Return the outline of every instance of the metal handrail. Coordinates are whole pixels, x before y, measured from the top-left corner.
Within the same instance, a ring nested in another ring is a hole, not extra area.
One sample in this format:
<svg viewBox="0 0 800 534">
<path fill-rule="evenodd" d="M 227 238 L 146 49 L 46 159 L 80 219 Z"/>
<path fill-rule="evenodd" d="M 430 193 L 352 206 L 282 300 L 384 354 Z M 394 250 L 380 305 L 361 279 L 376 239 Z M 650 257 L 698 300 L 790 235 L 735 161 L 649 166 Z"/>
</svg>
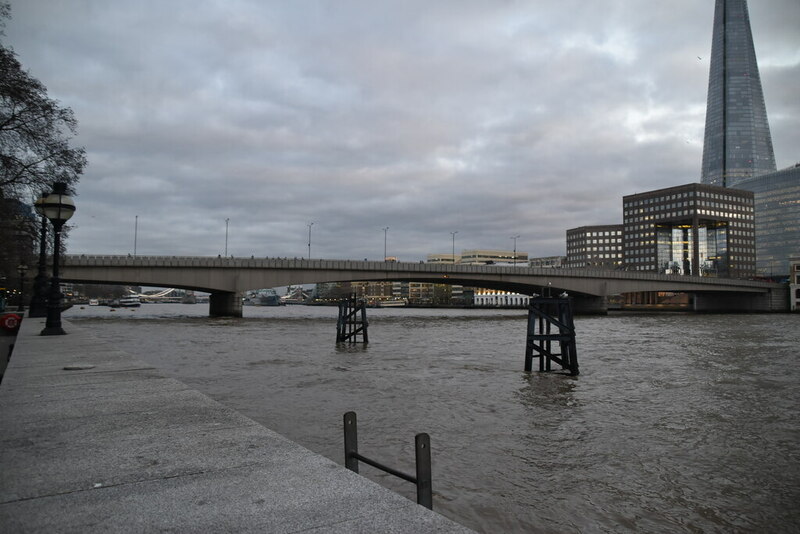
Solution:
<svg viewBox="0 0 800 534">
<path fill-rule="evenodd" d="M 428 433 L 420 433 L 415 435 L 416 476 L 409 475 L 364 456 L 358 452 L 357 435 L 357 418 L 356 413 L 351 411 L 344 414 L 343 420 L 344 428 L 345 467 L 358 474 L 358 462 L 361 461 L 371 466 L 402 479 L 415 484 L 417 489 L 417 503 L 432 510 L 432 478 L 430 444 L 430 439 Z"/>
</svg>

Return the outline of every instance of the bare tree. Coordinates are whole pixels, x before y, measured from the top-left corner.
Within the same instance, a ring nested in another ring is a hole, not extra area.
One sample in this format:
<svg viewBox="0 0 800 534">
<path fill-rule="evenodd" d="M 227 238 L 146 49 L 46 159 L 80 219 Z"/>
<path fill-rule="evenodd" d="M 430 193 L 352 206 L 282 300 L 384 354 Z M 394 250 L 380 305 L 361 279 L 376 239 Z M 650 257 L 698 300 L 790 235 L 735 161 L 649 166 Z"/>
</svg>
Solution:
<svg viewBox="0 0 800 534">
<path fill-rule="evenodd" d="M 33 200 L 44 191 L 49 191 L 54 181 L 66 182 L 73 190 L 86 164 L 84 147 L 74 147 L 69 145 L 77 130 L 77 122 L 71 109 L 64 107 L 48 96 L 46 87 L 38 80 L 25 71 L 11 48 L 0 42 L 0 249 L 0 276 L 15 272 L 18 264 L 26 262 L 26 256 L 30 256 L 37 233 L 36 217 L 30 208 Z M 10 14 L 10 5 L 6 2 L 0 2 L 0 37 Z"/>
<path fill-rule="evenodd" d="M 6 198 L 23 198 L 33 191 L 40 191 L 56 180 L 72 184 L 76 183 L 86 164 L 85 150 L 81 147 L 70 147 L 70 141 L 77 131 L 77 122 L 71 109 L 60 106 L 58 102 L 48 97 L 46 88 L 42 83 L 24 71 L 13 50 L 0 45 L 0 165 L 0 193 Z"/>
</svg>

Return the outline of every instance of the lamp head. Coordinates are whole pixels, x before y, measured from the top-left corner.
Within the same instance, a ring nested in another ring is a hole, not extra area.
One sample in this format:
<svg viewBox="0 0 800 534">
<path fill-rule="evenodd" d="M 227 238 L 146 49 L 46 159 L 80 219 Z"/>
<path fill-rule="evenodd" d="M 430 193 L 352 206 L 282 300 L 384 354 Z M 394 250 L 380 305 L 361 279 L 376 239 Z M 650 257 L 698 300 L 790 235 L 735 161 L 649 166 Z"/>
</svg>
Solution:
<svg viewBox="0 0 800 534">
<path fill-rule="evenodd" d="M 41 204 L 44 215 L 55 225 L 61 225 L 71 218 L 76 209 L 75 205 L 71 197 L 67 193 L 67 185 L 63 182 L 56 182 L 53 186 L 53 192 L 48 195 Z"/>
</svg>

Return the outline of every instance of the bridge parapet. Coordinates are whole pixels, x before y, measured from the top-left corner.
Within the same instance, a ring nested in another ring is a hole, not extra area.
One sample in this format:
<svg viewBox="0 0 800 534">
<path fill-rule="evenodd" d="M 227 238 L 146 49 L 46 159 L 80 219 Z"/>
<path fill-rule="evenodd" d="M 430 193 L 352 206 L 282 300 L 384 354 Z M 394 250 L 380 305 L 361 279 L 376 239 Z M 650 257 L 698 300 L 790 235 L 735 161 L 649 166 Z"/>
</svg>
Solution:
<svg viewBox="0 0 800 534">
<path fill-rule="evenodd" d="M 431 273 L 437 275 L 462 274 L 470 275 L 521 276 L 560 279 L 566 278 L 661 282 L 688 284 L 697 284 L 707 288 L 715 286 L 770 289 L 775 284 L 761 281 L 689 276 L 599 269 L 541 268 L 483 265 L 444 264 L 416 262 L 388 262 L 339 259 L 265 258 L 200 257 L 194 256 L 137 256 L 115 255 L 65 255 L 64 266 L 109 267 L 207 268 L 224 269 L 279 269 L 325 271 L 417 273 Z"/>
</svg>

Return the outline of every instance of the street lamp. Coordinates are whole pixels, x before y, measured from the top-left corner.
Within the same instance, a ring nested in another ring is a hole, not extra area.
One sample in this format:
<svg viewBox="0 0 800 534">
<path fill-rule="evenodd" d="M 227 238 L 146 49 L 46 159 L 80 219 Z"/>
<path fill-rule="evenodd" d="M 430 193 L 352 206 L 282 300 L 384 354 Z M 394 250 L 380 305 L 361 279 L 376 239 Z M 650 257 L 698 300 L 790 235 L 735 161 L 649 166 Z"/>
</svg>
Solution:
<svg viewBox="0 0 800 534">
<path fill-rule="evenodd" d="M 226 225 L 225 238 L 225 247 L 224 256 L 227 257 L 228 255 L 228 234 L 229 222 L 229 218 L 226 218 L 225 221 Z"/>
<path fill-rule="evenodd" d="M 38 268 L 33 285 L 33 295 L 29 306 L 28 317 L 46 317 L 47 313 L 47 293 L 48 287 L 46 269 L 46 248 L 47 220 L 44 210 L 43 205 L 50 193 L 42 192 L 39 198 L 35 201 L 34 206 L 36 213 L 41 216 L 40 245 Z"/>
<path fill-rule="evenodd" d="M 55 182 L 53 186 L 53 191 L 44 201 L 41 205 L 45 215 L 53 225 L 54 233 L 53 268 L 48 299 L 46 325 L 39 335 L 62 335 L 66 334 L 61 325 L 61 298 L 59 274 L 60 244 L 61 231 L 65 222 L 71 218 L 76 208 L 72 198 L 67 195 L 67 184 L 63 182 Z"/>
<path fill-rule="evenodd" d="M 384 261 L 386 261 L 387 257 L 387 235 L 389 227 L 385 227 L 383 228 L 384 234 Z"/>
<path fill-rule="evenodd" d="M 452 231 L 454 232 L 450 232 L 452 237 L 452 261 L 454 265 L 455 263 L 455 235 L 459 232 L 457 231 Z"/>
<path fill-rule="evenodd" d="M 18 308 L 17 312 L 24 312 L 24 296 L 23 298 L 24 290 L 24 286 L 25 274 L 27 270 L 27 265 L 21 263 L 18 267 L 18 271 L 20 283 L 19 291 Z"/>
<path fill-rule="evenodd" d="M 519 235 L 514 235 L 516 236 L 511 236 L 510 239 L 512 239 L 514 243 L 513 256 L 513 264 L 516 265 L 516 251 L 517 239 L 521 236 Z"/>
<path fill-rule="evenodd" d="M 310 261 L 311 257 L 311 231 L 312 227 L 314 224 L 314 222 L 311 222 L 307 224 L 308 228 L 308 258 Z"/>
</svg>

